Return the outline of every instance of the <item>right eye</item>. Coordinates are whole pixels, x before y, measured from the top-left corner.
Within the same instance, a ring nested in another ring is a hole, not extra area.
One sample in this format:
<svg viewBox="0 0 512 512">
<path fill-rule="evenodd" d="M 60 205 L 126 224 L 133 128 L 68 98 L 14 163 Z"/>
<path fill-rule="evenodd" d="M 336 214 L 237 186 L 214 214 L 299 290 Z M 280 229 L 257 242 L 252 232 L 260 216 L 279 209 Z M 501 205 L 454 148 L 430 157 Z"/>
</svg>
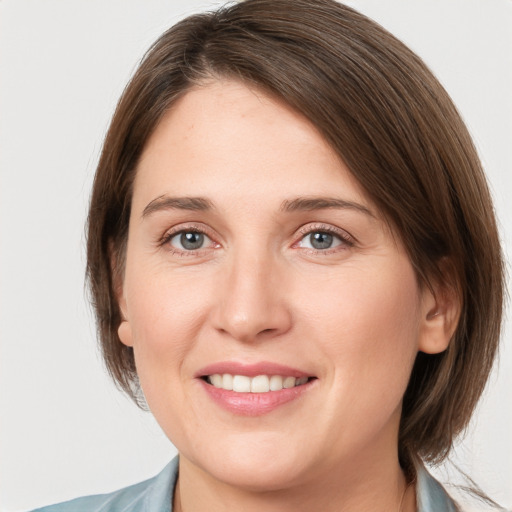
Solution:
<svg viewBox="0 0 512 512">
<path fill-rule="evenodd" d="M 201 232 L 197 231 L 189 231 L 182 231 L 174 234 L 169 238 L 168 243 L 174 248 L 181 251 L 193 251 L 202 249 L 206 245 L 210 245 L 214 242 L 205 234 Z"/>
</svg>

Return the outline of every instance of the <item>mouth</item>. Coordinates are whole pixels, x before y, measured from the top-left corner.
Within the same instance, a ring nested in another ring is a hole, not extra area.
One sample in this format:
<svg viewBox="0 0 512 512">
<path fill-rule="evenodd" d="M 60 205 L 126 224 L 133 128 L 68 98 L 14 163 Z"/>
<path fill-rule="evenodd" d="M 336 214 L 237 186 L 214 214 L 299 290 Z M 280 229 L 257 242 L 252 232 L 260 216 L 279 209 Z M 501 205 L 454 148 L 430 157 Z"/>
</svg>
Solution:
<svg viewBox="0 0 512 512">
<path fill-rule="evenodd" d="M 286 366 L 269 362 L 262 362 L 254 364 L 245 364 L 234 362 L 214 363 L 196 373 L 197 380 L 201 383 L 206 394 L 215 403 L 231 413 L 244 416 L 257 416 L 268 413 L 290 402 L 299 403 L 299 399 L 309 394 L 310 390 L 315 389 L 318 378 L 301 370 Z"/>
<path fill-rule="evenodd" d="M 267 375 L 265 374 L 253 376 L 225 373 L 223 374 L 216 373 L 214 374 L 202 376 L 202 380 L 216 388 L 239 393 L 262 393 L 277 392 L 286 389 L 294 388 L 305 385 L 316 377 L 305 376 L 297 377 L 286 375 Z"/>
</svg>

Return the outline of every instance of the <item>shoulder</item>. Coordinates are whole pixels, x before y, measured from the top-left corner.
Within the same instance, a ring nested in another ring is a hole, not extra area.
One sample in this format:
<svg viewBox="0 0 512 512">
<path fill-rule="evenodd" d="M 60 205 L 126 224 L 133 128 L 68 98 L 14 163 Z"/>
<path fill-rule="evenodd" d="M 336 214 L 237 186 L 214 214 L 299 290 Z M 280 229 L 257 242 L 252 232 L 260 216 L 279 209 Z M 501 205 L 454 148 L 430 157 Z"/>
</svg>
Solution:
<svg viewBox="0 0 512 512">
<path fill-rule="evenodd" d="M 416 469 L 417 484 L 416 488 L 417 506 L 418 512 L 456 512 L 460 510 L 455 503 L 443 487 L 427 470 L 423 465 L 419 465 Z"/>
<path fill-rule="evenodd" d="M 172 512 L 172 497 L 178 473 L 178 459 L 174 458 L 157 476 L 147 480 L 118 490 L 107 494 L 87 496 L 34 510 L 33 512 L 141 512 Z"/>
</svg>

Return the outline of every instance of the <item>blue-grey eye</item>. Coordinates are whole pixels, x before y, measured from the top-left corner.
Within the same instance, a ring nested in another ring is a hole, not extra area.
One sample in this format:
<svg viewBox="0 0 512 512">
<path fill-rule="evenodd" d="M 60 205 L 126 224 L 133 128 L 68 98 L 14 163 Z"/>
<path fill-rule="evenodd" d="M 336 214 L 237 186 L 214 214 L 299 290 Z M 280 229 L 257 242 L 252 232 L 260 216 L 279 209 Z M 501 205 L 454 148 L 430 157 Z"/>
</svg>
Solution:
<svg viewBox="0 0 512 512">
<path fill-rule="evenodd" d="M 309 235 L 310 242 L 312 247 L 316 249 L 327 249 L 331 247 L 333 242 L 333 237 L 331 234 L 323 232 L 316 232 Z"/>
<path fill-rule="evenodd" d="M 300 247 L 318 250 L 324 250 L 333 248 L 342 244 L 343 243 L 340 237 L 325 231 L 314 231 L 307 234 L 303 238 L 300 243 Z"/>
<path fill-rule="evenodd" d="M 201 249 L 209 238 L 204 234 L 200 232 L 192 231 L 183 231 L 173 236 L 170 240 L 170 245 L 178 249 L 187 251 L 191 251 Z"/>
</svg>

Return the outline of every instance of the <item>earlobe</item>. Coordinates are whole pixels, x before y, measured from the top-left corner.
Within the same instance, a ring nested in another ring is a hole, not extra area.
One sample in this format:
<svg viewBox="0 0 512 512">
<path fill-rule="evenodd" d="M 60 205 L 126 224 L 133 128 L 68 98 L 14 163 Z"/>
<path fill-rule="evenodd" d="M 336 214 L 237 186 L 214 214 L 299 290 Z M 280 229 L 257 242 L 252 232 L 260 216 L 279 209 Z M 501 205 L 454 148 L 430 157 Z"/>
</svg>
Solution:
<svg viewBox="0 0 512 512">
<path fill-rule="evenodd" d="M 122 343 L 128 346 L 132 346 L 132 332 L 130 323 L 128 319 L 126 302 L 123 291 L 123 287 L 121 285 L 116 291 L 116 297 L 118 304 L 121 316 L 121 322 L 118 328 L 118 337 Z"/>
<path fill-rule="evenodd" d="M 118 335 L 120 340 L 124 345 L 129 346 L 133 346 L 132 339 L 132 332 L 130 324 L 127 320 L 123 320 L 119 326 L 118 329 Z"/>
<path fill-rule="evenodd" d="M 455 288 L 446 282 L 435 285 L 432 290 L 427 288 L 423 291 L 421 329 L 418 350 L 428 354 L 436 354 L 445 351 L 448 347 L 457 327 L 460 315 L 461 307 L 460 297 Z"/>
</svg>

